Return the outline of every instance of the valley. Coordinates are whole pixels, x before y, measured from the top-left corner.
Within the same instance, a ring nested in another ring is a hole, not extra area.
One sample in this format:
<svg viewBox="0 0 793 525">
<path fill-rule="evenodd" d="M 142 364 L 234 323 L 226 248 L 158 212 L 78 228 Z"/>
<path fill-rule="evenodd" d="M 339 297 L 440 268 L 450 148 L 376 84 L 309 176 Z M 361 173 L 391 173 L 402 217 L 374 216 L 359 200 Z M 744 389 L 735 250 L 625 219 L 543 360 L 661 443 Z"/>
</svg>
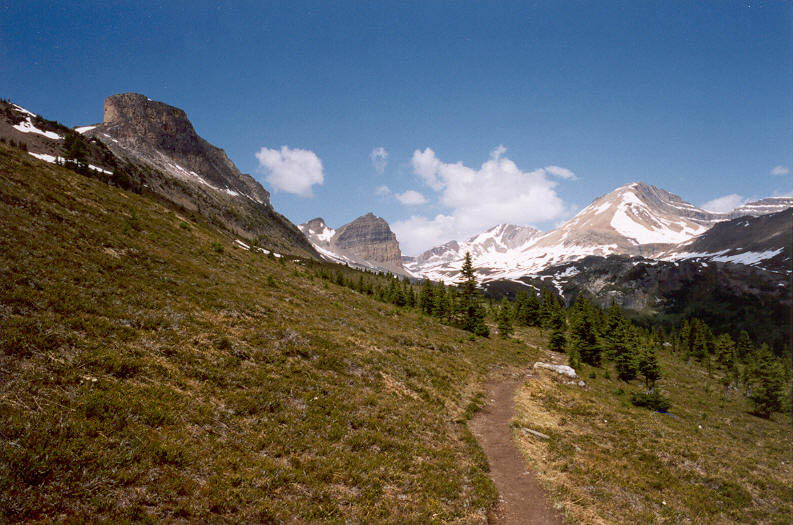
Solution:
<svg viewBox="0 0 793 525">
<path fill-rule="evenodd" d="M 791 198 L 766 198 L 725 215 L 706 212 L 659 188 L 636 182 L 603 196 L 554 231 L 502 223 L 464 242 L 452 241 L 414 257 L 404 257 L 389 223 L 371 212 L 334 229 L 319 217 L 296 227 L 270 205 L 268 191 L 237 169 L 223 151 L 199 138 L 183 111 L 134 93 L 107 97 L 104 123 L 71 129 L 5 101 L 0 126 L 0 322 L 0 518 L 10 522 L 84 521 L 411 522 L 505 523 L 518 514 L 570 522 L 780 522 L 793 510 L 783 495 L 793 479 L 788 434 L 790 367 Z M 573 382 L 534 364 L 572 364 Z M 531 469 L 533 486 L 523 486 L 521 465 Z M 502 451 L 512 456 L 511 464 L 496 461 Z"/>
</svg>

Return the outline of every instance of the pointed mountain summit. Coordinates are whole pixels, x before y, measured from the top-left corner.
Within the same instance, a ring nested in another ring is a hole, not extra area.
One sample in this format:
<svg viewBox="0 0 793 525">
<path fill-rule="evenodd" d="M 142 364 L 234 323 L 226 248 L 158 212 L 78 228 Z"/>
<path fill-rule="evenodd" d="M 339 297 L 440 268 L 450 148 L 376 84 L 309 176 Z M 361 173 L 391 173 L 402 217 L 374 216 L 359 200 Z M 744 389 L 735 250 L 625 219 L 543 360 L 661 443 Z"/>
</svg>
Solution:
<svg viewBox="0 0 793 525">
<path fill-rule="evenodd" d="M 323 218 L 316 218 L 298 226 L 319 253 L 328 260 L 361 268 L 378 271 L 386 271 L 401 275 L 408 275 L 402 264 L 402 258 L 397 239 L 386 221 L 370 212 L 335 230 L 327 226 Z"/>
</svg>

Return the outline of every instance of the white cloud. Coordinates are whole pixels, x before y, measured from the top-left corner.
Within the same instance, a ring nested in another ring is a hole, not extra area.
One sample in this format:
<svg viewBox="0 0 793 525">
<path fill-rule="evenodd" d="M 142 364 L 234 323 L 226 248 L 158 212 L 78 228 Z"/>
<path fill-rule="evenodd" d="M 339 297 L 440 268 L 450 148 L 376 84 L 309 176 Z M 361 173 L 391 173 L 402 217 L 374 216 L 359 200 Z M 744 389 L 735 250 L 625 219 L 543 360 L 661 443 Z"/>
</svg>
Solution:
<svg viewBox="0 0 793 525">
<path fill-rule="evenodd" d="M 312 186 L 316 184 L 322 185 L 324 181 L 322 162 L 315 153 L 309 150 L 293 149 L 283 145 L 280 150 L 263 147 L 256 155 L 260 170 L 266 173 L 265 180 L 277 190 L 298 195 L 302 197 L 312 197 Z"/>
<path fill-rule="evenodd" d="M 728 194 L 709 201 L 702 204 L 701 208 L 711 212 L 720 213 L 726 213 L 731 211 L 747 202 L 745 198 L 737 194 Z"/>
<path fill-rule="evenodd" d="M 377 147 L 372 150 L 369 157 L 371 162 L 373 166 L 377 172 L 382 174 L 386 167 L 389 154 L 384 147 Z"/>
<path fill-rule="evenodd" d="M 431 188 L 436 191 L 441 190 L 444 186 L 437 174 L 442 163 L 435 157 L 434 151 L 427 147 L 423 152 L 415 150 L 411 162 L 414 172 Z"/>
<path fill-rule="evenodd" d="M 770 172 L 771 175 L 786 175 L 791 172 L 790 171 L 787 167 L 780 165 L 778 165 L 771 169 Z"/>
<path fill-rule="evenodd" d="M 382 197 L 387 196 L 391 194 L 391 191 L 389 187 L 385 185 L 382 185 L 376 188 L 374 193 L 376 196 L 380 196 Z"/>
<path fill-rule="evenodd" d="M 408 190 L 403 193 L 394 195 L 398 201 L 404 205 L 419 205 L 424 204 L 428 202 L 425 196 L 417 191 L 412 190 Z"/>
<path fill-rule="evenodd" d="M 549 174 L 568 180 L 577 180 L 578 178 L 575 173 L 568 169 L 557 166 L 551 165 L 544 168 Z"/>
<path fill-rule="evenodd" d="M 413 216 L 406 220 L 396 222 L 392 226 L 406 254 L 414 254 L 453 239 L 464 240 L 499 223 L 527 224 L 544 222 L 560 218 L 569 212 L 569 208 L 557 194 L 554 188 L 559 183 L 547 177 L 549 172 L 545 169 L 524 172 L 511 160 L 502 156 L 506 150 L 502 145 L 492 151 L 488 160 L 477 169 L 466 167 L 462 162 L 444 163 L 437 158 L 433 150 L 415 151 L 412 158 L 413 171 L 431 188 L 439 193 L 439 203 L 451 211 L 446 214 L 439 214 L 432 218 Z"/>
</svg>

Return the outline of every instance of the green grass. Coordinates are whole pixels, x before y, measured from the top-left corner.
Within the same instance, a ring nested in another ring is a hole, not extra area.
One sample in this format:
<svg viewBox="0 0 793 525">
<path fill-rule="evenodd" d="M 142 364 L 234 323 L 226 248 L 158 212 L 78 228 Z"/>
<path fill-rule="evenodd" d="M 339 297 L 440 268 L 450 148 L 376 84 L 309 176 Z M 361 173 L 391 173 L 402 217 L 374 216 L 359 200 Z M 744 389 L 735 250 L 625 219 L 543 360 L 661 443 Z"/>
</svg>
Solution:
<svg viewBox="0 0 793 525">
<path fill-rule="evenodd" d="M 481 378 L 495 366 L 525 365 L 536 351 L 518 342 L 478 338 L 313 277 L 310 263 L 279 260 L 233 248 L 230 236 L 155 199 L 123 191 L 65 169 L 43 163 L 0 145 L 0 458 L 0 521 L 112 520 L 425 522 L 479 522 L 496 500 L 481 452 L 463 423 Z"/>
<path fill-rule="evenodd" d="M 665 373 L 659 387 L 671 402 L 668 415 L 632 405 L 630 393 L 642 390 L 640 386 L 605 378 L 605 370 L 586 366 L 579 373 L 587 383 L 586 388 L 560 382 L 550 373 L 542 372 L 523 385 L 518 394 L 515 439 L 549 491 L 553 503 L 563 509 L 570 522 L 644 523 L 789 523 L 793 510 L 791 495 L 793 475 L 790 414 L 775 414 L 770 421 L 750 415 L 751 403 L 734 390 L 727 398 L 718 377 L 710 378 L 703 367 L 668 354 L 659 355 Z M 536 439 L 520 431 L 524 426 L 550 435 L 548 442 Z"/>
</svg>

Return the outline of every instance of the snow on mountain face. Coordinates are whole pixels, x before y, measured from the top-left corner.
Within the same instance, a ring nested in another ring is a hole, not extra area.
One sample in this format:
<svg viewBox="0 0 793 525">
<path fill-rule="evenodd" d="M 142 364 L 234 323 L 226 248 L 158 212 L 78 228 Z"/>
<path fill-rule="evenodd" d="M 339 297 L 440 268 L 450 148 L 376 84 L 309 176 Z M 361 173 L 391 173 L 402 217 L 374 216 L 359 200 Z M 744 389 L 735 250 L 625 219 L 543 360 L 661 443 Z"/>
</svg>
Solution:
<svg viewBox="0 0 793 525">
<path fill-rule="evenodd" d="M 455 282 L 466 253 L 470 253 L 476 267 L 483 271 L 487 268 L 516 268 L 516 262 L 520 259 L 515 256 L 529 246 L 543 233 L 533 227 L 504 224 L 500 224 L 463 242 L 452 241 L 427 251 L 405 264 L 405 266 L 411 273 L 435 280 L 442 280 L 446 282 Z"/>
<path fill-rule="evenodd" d="M 771 197 L 748 203 L 726 214 L 731 219 L 747 216 L 751 216 L 755 217 L 779 212 L 791 207 L 793 207 L 793 197 Z"/>
<path fill-rule="evenodd" d="M 774 272 L 792 273 L 791 266 L 793 262 L 793 209 L 789 208 L 780 212 L 752 217 L 742 216 L 736 219 L 719 223 L 702 235 L 659 255 L 659 259 L 674 261 L 681 260 L 694 260 L 741 264 L 759 267 Z"/>
<path fill-rule="evenodd" d="M 330 242 L 336 233 L 336 230 L 328 227 L 322 218 L 316 218 L 305 223 L 298 226 L 298 227 L 306 236 L 312 244 L 321 246 L 326 249 L 330 246 Z"/>
<path fill-rule="evenodd" d="M 705 232 L 715 223 L 726 220 L 725 216 L 705 211 L 662 189 L 639 182 L 623 186 L 599 198 L 557 229 L 542 235 L 532 228 L 532 234 L 521 238 L 519 242 L 506 243 L 500 240 L 506 231 L 513 231 L 520 226 L 498 226 L 464 243 L 451 242 L 428 251 L 407 266 L 414 273 L 430 279 L 453 282 L 457 280 L 465 251 L 470 251 L 481 281 L 486 282 L 501 279 L 516 279 L 524 275 L 536 273 L 547 267 L 577 260 L 590 255 L 606 256 L 612 254 L 639 255 L 647 256 L 691 239 Z"/>
</svg>

